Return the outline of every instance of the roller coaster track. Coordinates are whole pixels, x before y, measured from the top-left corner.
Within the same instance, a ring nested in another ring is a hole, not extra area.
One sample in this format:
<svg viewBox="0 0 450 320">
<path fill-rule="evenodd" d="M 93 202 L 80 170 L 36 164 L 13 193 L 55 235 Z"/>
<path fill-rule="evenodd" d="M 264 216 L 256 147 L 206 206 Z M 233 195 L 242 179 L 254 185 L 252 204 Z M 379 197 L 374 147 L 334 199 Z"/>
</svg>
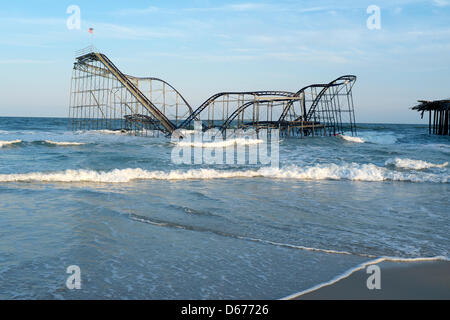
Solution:
<svg viewBox="0 0 450 320">
<path fill-rule="evenodd" d="M 193 109 L 192 108 L 188 102 L 181 94 L 177 89 L 167 82 L 159 78 L 151 77 L 137 77 L 129 75 L 126 75 L 126 77 L 132 80 L 135 79 L 135 80 L 154 81 L 158 81 L 165 84 L 166 85 L 172 89 L 175 93 L 179 95 L 182 100 L 188 108 L 190 114 L 193 113 Z"/>
<path fill-rule="evenodd" d="M 184 97 L 171 85 L 162 79 L 151 77 L 136 77 L 122 73 L 107 56 L 98 52 L 94 47 L 89 47 L 81 53 L 77 53 L 72 76 L 69 117 L 75 130 L 89 130 L 105 128 L 112 130 L 124 130 L 138 134 L 142 131 L 160 130 L 166 134 L 179 134 L 177 129 L 192 129 L 194 120 L 201 120 L 203 130 L 210 128 L 217 128 L 221 130 L 246 128 L 252 126 L 259 129 L 264 127 L 277 128 L 286 128 L 289 135 L 289 128 L 311 123 L 334 129 L 327 134 L 344 131 L 342 113 L 349 117 L 349 123 L 353 134 L 355 127 L 354 109 L 352 91 L 357 76 L 346 75 L 326 84 L 315 84 L 307 86 L 296 92 L 272 90 L 261 91 L 223 92 L 212 95 L 197 108 L 193 109 Z"/>
<path fill-rule="evenodd" d="M 311 119 L 319 102 L 322 98 L 325 93 L 331 88 L 336 87 L 342 87 L 337 89 L 337 91 L 333 93 L 331 101 L 336 95 L 337 95 L 344 85 L 350 84 L 350 89 L 351 91 L 353 85 L 357 78 L 356 76 L 351 75 L 347 75 L 338 78 L 327 85 L 325 86 L 316 98 L 308 112 L 306 116 L 306 120 L 307 120 Z"/>
<path fill-rule="evenodd" d="M 141 103 L 160 124 L 163 128 L 162 129 L 168 133 L 172 133 L 176 128 L 176 127 L 150 100 L 138 89 L 134 83 L 113 64 L 106 55 L 96 52 L 89 54 L 91 55 L 93 54 L 115 77 L 121 84 L 125 86 L 130 93 L 132 95 Z"/>
<path fill-rule="evenodd" d="M 322 88 L 327 86 L 327 84 L 315 84 L 304 87 L 293 95 L 293 97 L 299 97 L 309 89 L 316 88 Z M 285 119 L 291 107 L 295 100 L 291 100 L 286 106 L 281 115 L 279 119 L 280 122 L 285 121 Z M 302 104 L 303 114 L 307 115 L 306 114 L 306 110 L 305 99 L 302 99 Z"/>
<path fill-rule="evenodd" d="M 285 91 L 256 91 L 252 92 L 226 92 L 218 93 L 214 95 L 209 98 L 204 102 L 184 121 L 177 128 L 185 128 L 189 126 L 194 119 L 198 119 L 201 112 L 205 109 L 212 103 L 222 96 L 236 95 L 240 95 L 245 96 L 245 95 L 256 96 L 260 97 L 261 96 L 279 96 L 290 97 L 294 95 L 294 93 Z"/>
<path fill-rule="evenodd" d="M 266 100 L 262 99 L 257 101 L 252 101 L 245 103 L 242 105 L 231 114 L 229 118 L 225 121 L 221 128 L 222 132 L 229 128 L 237 116 L 241 113 L 247 108 L 255 104 L 256 103 L 269 103 L 273 101 L 274 100 L 270 99 Z M 275 101 L 280 102 L 290 102 L 294 100 L 293 98 L 296 98 L 296 96 L 291 96 L 293 97 L 287 97 L 283 99 L 278 99 Z M 282 121 L 277 121 L 280 122 Z"/>
<path fill-rule="evenodd" d="M 186 115 L 190 115 L 193 111 L 192 107 L 179 91 L 169 83 L 159 78 L 151 77 L 138 77 L 126 74 L 124 74 L 127 78 L 131 80 L 135 85 L 140 82 L 144 81 L 149 82 L 155 82 L 162 83 L 173 91 L 181 100 L 188 110 Z M 86 56 L 78 57 L 79 63 L 77 63 L 75 68 L 92 75 L 104 77 L 107 77 L 111 74 L 109 70 L 104 68 L 87 63 L 92 60 Z M 128 105 L 127 103 L 122 101 L 124 105 L 128 107 L 132 111 L 133 111 Z M 152 102 L 153 106 L 156 103 Z M 120 96 L 116 98 L 121 99 Z"/>
</svg>

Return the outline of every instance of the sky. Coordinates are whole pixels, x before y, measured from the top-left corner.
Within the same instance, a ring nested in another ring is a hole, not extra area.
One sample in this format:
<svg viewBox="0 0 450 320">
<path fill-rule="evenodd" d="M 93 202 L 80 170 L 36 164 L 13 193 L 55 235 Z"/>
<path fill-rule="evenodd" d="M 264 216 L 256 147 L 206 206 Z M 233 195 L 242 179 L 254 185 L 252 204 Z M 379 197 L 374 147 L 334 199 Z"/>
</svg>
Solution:
<svg viewBox="0 0 450 320">
<path fill-rule="evenodd" d="M 94 28 L 93 42 L 100 52 L 104 53 L 125 73 L 137 76 L 151 76 L 164 79 L 177 88 L 192 105 L 198 105 L 216 92 L 256 90 L 283 90 L 295 92 L 305 86 L 315 83 L 327 83 L 342 75 L 351 74 L 358 76 L 354 89 L 357 122 L 371 123 L 425 123 L 416 112 L 409 110 L 420 99 L 442 99 L 450 97 L 450 0 L 390 0 L 330 1 L 324 0 L 288 1 L 284 0 L 262 1 L 165 1 L 161 0 L 145 1 L 23 1 L 2 2 L 0 12 L 0 116 L 67 117 L 68 111 L 70 81 L 75 51 L 90 45 L 91 39 L 88 29 Z M 66 11 L 71 4 L 80 7 L 80 29 L 68 28 L 67 21 L 74 13 Z M 380 9 L 379 28 L 368 28 L 367 21 L 373 22 L 373 12 L 367 9 L 374 5 Z"/>
</svg>

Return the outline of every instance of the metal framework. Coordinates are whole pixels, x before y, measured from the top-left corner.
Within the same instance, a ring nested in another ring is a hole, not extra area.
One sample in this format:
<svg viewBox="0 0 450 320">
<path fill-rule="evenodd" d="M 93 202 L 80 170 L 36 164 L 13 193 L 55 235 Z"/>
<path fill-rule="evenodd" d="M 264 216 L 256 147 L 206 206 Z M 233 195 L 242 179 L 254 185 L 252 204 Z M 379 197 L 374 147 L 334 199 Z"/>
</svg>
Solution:
<svg viewBox="0 0 450 320">
<path fill-rule="evenodd" d="M 91 46 L 77 53 L 72 76 L 69 113 L 70 127 L 74 130 L 119 130 L 136 135 L 153 135 L 157 133 L 171 134 L 178 129 L 192 129 L 195 121 L 201 121 L 203 130 L 215 128 L 224 133 L 234 129 L 279 129 L 281 135 L 285 137 L 323 135 L 335 135 L 347 131 L 356 136 L 354 108 L 352 89 L 357 77 L 350 75 L 341 77 L 327 84 L 316 84 L 305 87 L 297 92 L 279 91 L 223 92 L 210 97 L 194 110 L 187 101 L 175 88 L 165 81 L 157 78 L 134 77 L 123 73 L 103 54 L 98 52 Z"/>
</svg>

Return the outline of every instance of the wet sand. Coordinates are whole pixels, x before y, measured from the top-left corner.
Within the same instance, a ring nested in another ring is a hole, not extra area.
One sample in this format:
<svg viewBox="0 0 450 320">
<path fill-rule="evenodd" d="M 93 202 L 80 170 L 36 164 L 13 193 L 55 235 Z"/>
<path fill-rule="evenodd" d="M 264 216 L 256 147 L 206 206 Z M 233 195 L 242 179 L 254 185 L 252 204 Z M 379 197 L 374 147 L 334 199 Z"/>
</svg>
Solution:
<svg viewBox="0 0 450 320">
<path fill-rule="evenodd" d="M 434 261 L 432 262 L 383 262 L 376 264 L 380 269 L 380 279 L 381 289 L 375 289 L 369 290 L 367 287 L 367 279 L 372 275 L 368 273 L 366 268 L 356 271 L 349 276 L 329 285 L 320 288 L 314 291 L 307 292 L 299 296 L 294 295 L 287 298 L 295 300 L 346 300 L 350 299 L 363 300 L 385 300 L 397 299 L 401 300 L 412 299 L 431 299 L 446 300 L 450 299 L 450 261 Z"/>
</svg>

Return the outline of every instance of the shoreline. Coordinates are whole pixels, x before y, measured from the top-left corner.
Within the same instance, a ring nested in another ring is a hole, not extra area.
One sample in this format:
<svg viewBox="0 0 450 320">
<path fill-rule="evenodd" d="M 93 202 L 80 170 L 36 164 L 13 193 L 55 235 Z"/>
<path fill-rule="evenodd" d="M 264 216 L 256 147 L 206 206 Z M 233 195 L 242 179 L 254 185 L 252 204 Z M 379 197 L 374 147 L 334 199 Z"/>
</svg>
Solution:
<svg viewBox="0 0 450 320">
<path fill-rule="evenodd" d="M 397 259 L 381 258 L 364 263 L 325 283 L 320 284 L 304 291 L 291 295 L 281 300 L 405 300 L 426 299 L 446 300 L 450 300 L 450 261 L 442 257 L 435 258 L 413 259 Z M 380 269 L 380 280 L 381 288 L 369 290 L 367 287 L 367 279 L 372 275 L 367 272 L 367 266 L 377 265 Z"/>
</svg>

